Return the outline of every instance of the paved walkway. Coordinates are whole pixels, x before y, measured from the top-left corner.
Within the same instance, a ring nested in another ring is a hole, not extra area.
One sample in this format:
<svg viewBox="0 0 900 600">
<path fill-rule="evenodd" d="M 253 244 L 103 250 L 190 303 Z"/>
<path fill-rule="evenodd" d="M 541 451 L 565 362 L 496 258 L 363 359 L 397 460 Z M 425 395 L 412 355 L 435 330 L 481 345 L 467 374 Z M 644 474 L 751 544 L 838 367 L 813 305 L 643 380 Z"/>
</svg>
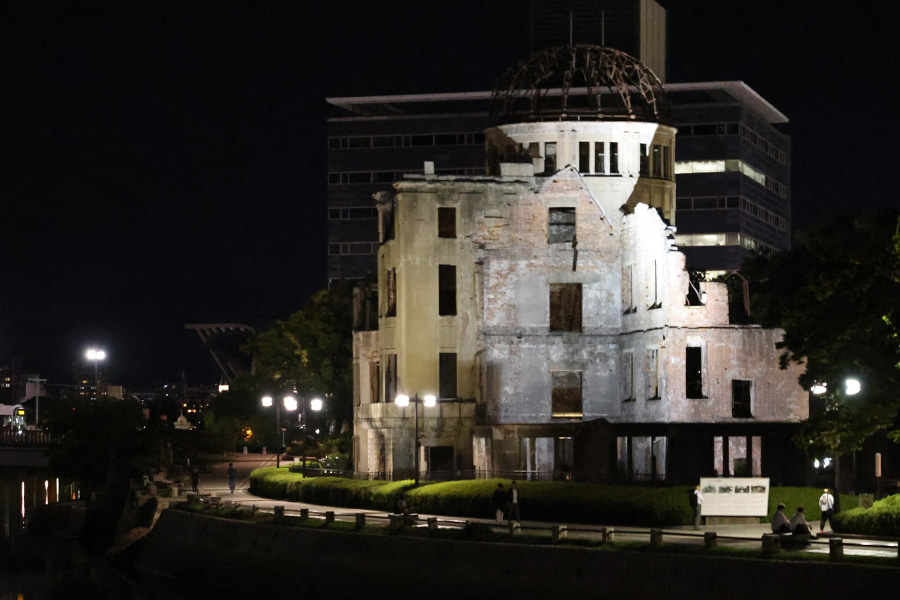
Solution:
<svg viewBox="0 0 900 600">
<path fill-rule="evenodd" d="M 330 511 L 335 513 L 336 519 L 353 520 L 356 513 L 365 513 L 371 522 L 388 523 L 387 513 L 355 508 L 335 507 L 299 502 L 266 499 L 249 493 L 249 476 L 252 471 L 262 467 L 275 466 L 275 455 L 235 454 L 231 460 L 238 472 L 236 490 L 232 495 L 227 484 L 228 461 L 211 466 L 208 472 L 200 478 L 199 493 L 220 496 L 221 500 L 244 505 L 254 505 L 262 510 L 271 511 L 276 506 L 284 506 L 288 515 L 306 509 L 315 515 Z M 760 548 L 762 535 L 771 532 L 769 524 L 757 524 L 705 526 L 699 531 L 694 531 L 692 526 L 676 526 L 663 528 L 664 539 L 676 539 L 681 543 L 704 544 L 703 534 L 707 531 L 716 531 L 720 545 L 754 548 Z M 862 538 L 844 535 L 844 555 L 898 556 L 897 542 Z M 574 538 L 599 538 L 601 526 L 529 521 L 521 521 L 521 527 L 524 532 L 531 530 L 547 533 L 553 525 L 564 524 L 569 528 L 568 536 Z M 462 526 L 466 521 L 486 524 L 500 531 L 508 530 L 505 524 L 497 525 L 493 519 L 478 519 L 449 516 L 419 514 L 422 521 L 430 517 L 436 517 L 448 526 Z M 648 541 L 650 528 L 640 527 L 611 526 L 616 530 L 615 539 L 619 541 Z M 829 554 L 828 538 L 833 537 L 829 523 L 824 534 L 805 548 L 805 552 Z"/>
</svg>

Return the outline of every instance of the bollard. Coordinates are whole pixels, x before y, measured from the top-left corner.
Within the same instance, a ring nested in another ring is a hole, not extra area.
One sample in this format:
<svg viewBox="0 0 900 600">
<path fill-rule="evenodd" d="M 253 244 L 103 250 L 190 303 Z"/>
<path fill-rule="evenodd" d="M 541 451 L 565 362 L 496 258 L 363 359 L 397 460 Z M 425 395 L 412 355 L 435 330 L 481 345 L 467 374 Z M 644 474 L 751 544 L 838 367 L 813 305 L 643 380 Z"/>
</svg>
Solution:
<svg viewBox="0 0 900 600">
<path fill-rule="evenodd" d="M 780 542 L 780 536 L 777 534 L 764 534 L 762 537 L 762 556 L 768 558 L 772 557 L 781 551 Z"/>
<path fill-rule="evenodd" d="M 435 517 L 428 517 L 427 520 L 427 525 L 429 532 L 433 532 L 438 530 L 438 519 Z"/>
<path fill-rule="evenodd" d="M 365 513 L 356 513 L 355 518 L 355 529 L 359 530 L 365 527 L 366 517 Z"/>
<path fill-rule="evenodd" d="M 403 526 L 403 519 L 402 515 L 392 514 L 389 517 L 389 521 L 388 530 L 400 530 Z"/>
<path fill-rule="evenodd" d="M 612 528 L 603 527 L 600 529 L 601 535 L 601 542 L 606 543 L 614 541 L 614 529 Z"/>
<path fill-rule="evenodd" d="M 844 554 L 843 547 L 843 542 L 842 538 L 831 538 L 829 541 L 829 560 L 832 562 L 842 562 Z"/>
<path fill-rule="evenodd" d="M 305 520 L 309 519 L 309 509 L 307 508 L 301 508 L 300 511 L 300 518 L 301 520 Z"/>
<path fill-rule="evenodd" d="M 717 547 L 717 533 L 713 531 L 714 532 L 704 532 L 704 539 L 705 547 L 708 551 Z"/>
<path fill-rule="evenodd" d="M 274 517 L 276 520 L 280 520 L 284 518 L 285 512 L 285 507 L 282 505 L 275 505 L 274 508 Z"/>
<path fill-rule="evenodd" d="M 326 511 L 325 514 L 325 525 L 329 524 L 334 522 L 335 518 L 335 514 L 334 511 Z"/>
<path fill-rule="evenodd" d="M 650 546 L 659 546 L 662 542 L 663 534 L 662 530 L 658 529 L 650 529 Z"/>
<path fill-rule="evenodd" d="M 510 534 L 517 534 L 521 533 L 521 524 L 518 522 L 510 521 L 508 525 Z"/>
<path fill-rule="evenodd" d="M 249 447 L 245 446 L 243 448 L 243 454 L 248 454 L 248 448 Z"/>
<path fill-rule="evenodd" d="M 561 539 L 565 539 L 567 536 L 567 530 L 566 526 L 562 525 L 555 525 L 551 527 L 551 542 L 555 544 L 560 542 Z"/>
</svg>

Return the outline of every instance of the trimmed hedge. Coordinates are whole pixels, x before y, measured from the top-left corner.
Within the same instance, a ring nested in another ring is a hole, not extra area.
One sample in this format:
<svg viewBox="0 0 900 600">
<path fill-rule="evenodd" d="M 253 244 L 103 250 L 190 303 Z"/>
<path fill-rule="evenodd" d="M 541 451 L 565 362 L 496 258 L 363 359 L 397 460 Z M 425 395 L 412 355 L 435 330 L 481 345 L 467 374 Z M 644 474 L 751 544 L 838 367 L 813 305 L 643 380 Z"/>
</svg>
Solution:
<svg viewBox="0 0 900 600">
<path fill-rule="evenodd" d="M 832 526 L 834 531 L 842 533 L 854 533 L 868 535 L 896 537 L 900 536 L 900 494 L 896 494 L 873 503 L 872 508 L 861 508 L 857 507 L 850 510 L 844 510 L 832 517 Z"/>
<path fill-rule="evenodd" d="M 301 474 L 270 467 L 254 471 L 250 478 L 250 492 L 259 496 L 328 505 L 370 509 L 392 512 L 398 498 L 405 496 L 410 507 L 419 512 L 473 518 L 493 518 L 492 495 L 499 482 L 508 490 L 511 481 L 507 479 L 467 480 L 436 483 L 423 482 L 417 489 L 412 480 L 394 482 L 359 480 L 331 477 L 303 478 Z M 624 525 L 651 527 L 689 525 L 693 523 L 693 511 L 688 501 L 692 486 L 660 487 L 620 486 L 573 482 L 516 481 L 520 491 L 520 509 L 522 518 L 528 520 L 593 524 Z M 779 501 L 785 503 L 789 517 L 798 506 L 805 506 L 808 521 L 813 522 L 821 518 L 817 500 L 822 491 L 812 488 L 772 487 L 769 496 L 769 515 L 773 513 Z M 844 510 L 858 506 L 858 496 L 841 495 L 841 506 Z M 769 516 L 760 521 L 768 522 Z"/>
</svg>

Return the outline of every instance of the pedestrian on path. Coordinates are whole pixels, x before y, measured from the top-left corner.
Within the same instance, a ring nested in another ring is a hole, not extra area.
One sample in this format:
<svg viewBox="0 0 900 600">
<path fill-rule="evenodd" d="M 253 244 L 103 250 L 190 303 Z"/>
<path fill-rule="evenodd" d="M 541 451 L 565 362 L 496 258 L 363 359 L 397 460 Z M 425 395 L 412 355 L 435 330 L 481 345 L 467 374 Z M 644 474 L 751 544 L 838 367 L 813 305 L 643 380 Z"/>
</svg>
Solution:
<svg viewBox="0 0 900 600">
<path fill-rule="evenodd" d="M 499 524 L 502 522 L 507 506 L 507 496 L 502 483 L 498 483 L 497 489 L 494 491 L 492 499 L 492 505 L 495 510 L 495 515 L 496 523 Z"/>
<path fill-rule="evenodd" d="M 511 523 L 515 520 L 517 523 L 520 519 L 519 502 L 519 492 L 516 481 L 512 481 L 509 489 L 507 493 L 507 501 L 508 505 L 507 514 L 508 522 Z"/>
<path fill-rule="evenodd" d="M 229 467 L 227 471 L 228 484 L 230 489 L 231 494 L 233 494 L 235 490 L 237 472 L 233 465 L 233 463 L 229 463 Z"/>
<path fill-rule="evenodd" d="M 191 477 L 192 491 L 196 493 L 198 492 L 199 480 L 199 472 L 196 467 L 191 473 Z"/>
<path fill-rule="evenodd" d="M 830 520 L 831 516 L 834 512 L 834 499 L 833 495 L 829 493 L 829 489 L 825 488 L 823 493 L 819 499 L 819 505 L 821 512 L 820 529 L 820 533 L 824 532 L 825 523 Z"/>
<path fill-rule="evenodd" d="M 692 495 L 692 504 L 694 511 L 694 529 L 698 531 L 701 527 L 702 504 L 704 500 L 700 485 L 697 485 Z"/>
</svg>

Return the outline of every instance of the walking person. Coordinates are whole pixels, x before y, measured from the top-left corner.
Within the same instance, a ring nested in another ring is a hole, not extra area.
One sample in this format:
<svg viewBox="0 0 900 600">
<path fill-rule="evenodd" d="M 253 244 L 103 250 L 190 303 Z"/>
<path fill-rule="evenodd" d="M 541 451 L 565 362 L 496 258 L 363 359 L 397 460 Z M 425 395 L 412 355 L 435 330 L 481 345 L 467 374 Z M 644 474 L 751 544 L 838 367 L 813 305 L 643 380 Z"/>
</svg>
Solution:
<svg viewBox="0 0 900 600">
<path fill-rule="evenodd" d="M 829 489 L 825 488 L 823 493 L 818 500 L 821 512 L 820 529 L 820 533 L 824 532 L 825 523 L 830 520 L 831 516 L 834 512 L 834 506 L 835 504 L 833 495 L 829 493 Z"/>
<path fill-rule="evenodd" d="M 517 523 L 520 519 L 519 502 L 519 492 L 516 481 L 512 481 L 509 489 L 507 492 L 507 504 L 508 502 L 507 516 L 508 522 L 511 523 L 515 520 Z"/>
<path fill-rule="evenodd" d="M 229 463 L 229 467 L 227 471 L 227 475 L 228 483 L 230 490 L 231 494 L 233 494 L 235 490 L 236 484 L 236 480 L 237 472 L 233 465 L 233 463 Z"/>
<path fill-rule="evenodd" d="M 507 496 L 502 483 L 498 483 L 497 489 L 494 491 L 492 499 L 492 505 L 495 510 L 495 515 L 496 523 L 499 524 L 502 522 L 507 506 Z"/>
<path fill-rule="evenodd" d="M 694 530 L 701 530 L 701 524 L 702 504 L 704 500 L 700 485 L 697 485 L 691 496 L 691 504 L 694 510 Z"/>
<path fill-rule="evenodd" d="M 191 474 L 192 491 L 198 494 L 199 478 L 199 472 L 197 468 L 194 468 Z"/>
</svg>

